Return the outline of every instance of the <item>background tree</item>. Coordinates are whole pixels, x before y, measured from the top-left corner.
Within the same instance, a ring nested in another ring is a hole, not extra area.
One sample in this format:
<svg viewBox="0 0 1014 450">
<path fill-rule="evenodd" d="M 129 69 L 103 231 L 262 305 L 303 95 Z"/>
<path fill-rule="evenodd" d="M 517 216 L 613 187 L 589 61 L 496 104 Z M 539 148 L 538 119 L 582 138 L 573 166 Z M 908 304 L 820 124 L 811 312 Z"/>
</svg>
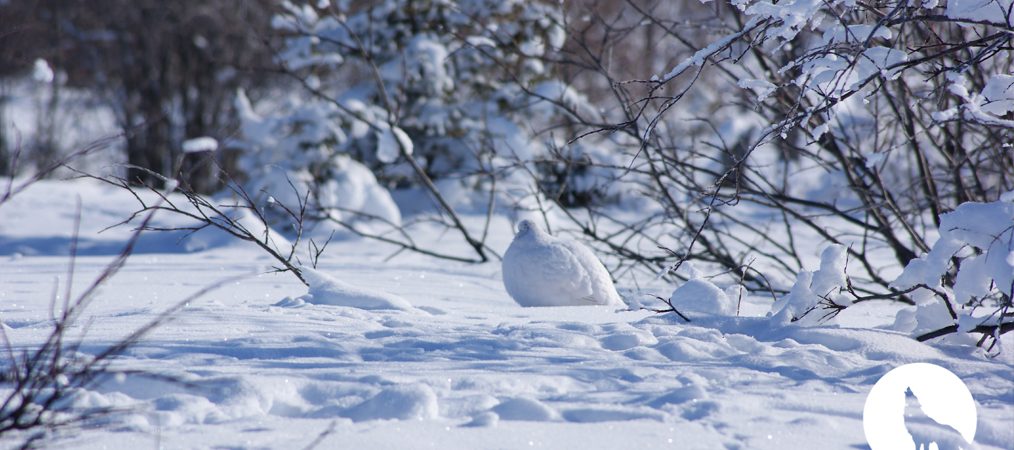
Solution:
<svg viewBox="0 0 1014 450">
<path fill-rule="evenodd" d="M 755 289 L 787 294 L 801 282 L 796 276 L 814 263 L 803 241 L 842 245 L 850 277 L 834 293 L 813 293 L 812 303 L 835 312 L 857 301 L 890 300 L 937 309 L 938 323 L 973 322 L 989 332 L 1005 329 L 1000 322 L 1010 317 L 1010 275 L 981 276 L 975 256 L 988 252 L 990 245 L 966 236 L 940 247 L 954 262 L 933 269 L 938 281 L 898 282 L 899 267 L 911 267 L 932 250 L 935 236 L 953 232 L 946 223 L 965 222 L 947 214 L 970 202 L 991 206 L 992 217 L 1005 217 L 1004 194 L 1014 189 L 1014 162 L 1010 148 L 1014 102 L 1011 49 L 1012 16 L 1010 2 L 887 3 L 819 2 L 734 2 L 731 8 L 718 6 L 692 21 L 666 14 L 660 3 L 630 1 L 613 16 L 590 15 L 599 45 L 575 43 L 576 55 L 565 63 L 578 67 L 581 78 L 612 93 L 612 125 L 601 126 L 596 119 L 576 114 L 577 136 L 608 136 L 613 147 L 626 155 L 626 165 L 611 167 L 618 182 L 632 187 L 652 201 L 640 216 L 621 221 L 622 233 L 599 232 L 612 220 L 607 208 L 589 207 L 585 214 L 569 215 L 584 235 L 621 256 L 627 267 L 676 269 L 686 260 L 697 260 Z M 683 57 L 662 69 L 624 80 L 624 70 L 612 64 L 605 48 L 644 27 L 656 27 L 659 45 L 679 47 Z M 999 229 L 964 228 L 1010 247 L 1009 217 Z M 961 279 L 983 284 L 975 289 L 961 287 Z M 935 321 L 922 320 L 916 331 Z"/>
<path fill-rule="evenodd" d="M 48 61 L 56 71 L 65 74 L 67 87 L 86 90 L 101 99 L 115 113 L 117 125 L 128 134 L 124 147 L 128 164 L 168 176 L 177 176 L 202 192 L 219 188 L 207 154 L 183 154 L 182 143 L 189 139 L 208 136 L 223 140 L 234 132 L 233 95 L 237 87 L 253 88 L 265 86 L 271 77 L 262 70 L 270 66 L 270 52 L 265 44 L 272 5 L 271 1 L 133 1 L 111 0 L 89 1 L 65 0 L 15 1 L 0 5 L 0 19 L 6 24 L 0 62 L 9 71 L 26 70 L 38 57 Z M 128 169 L 128 178 L 136 182 L 159 184 L 160 180 L 143 170 Z"/>
</svg>

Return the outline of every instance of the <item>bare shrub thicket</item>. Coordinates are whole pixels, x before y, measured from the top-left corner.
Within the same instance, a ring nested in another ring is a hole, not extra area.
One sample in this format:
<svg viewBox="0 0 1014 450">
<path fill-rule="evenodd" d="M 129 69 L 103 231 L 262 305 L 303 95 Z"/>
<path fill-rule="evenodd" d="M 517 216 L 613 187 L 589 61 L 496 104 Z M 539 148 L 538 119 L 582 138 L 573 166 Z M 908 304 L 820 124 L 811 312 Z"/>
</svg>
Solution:
<svg viewBox="0 0 1014 450">
<path fill-rule="evenodd" d="M 485 242 L 497 205 L 545 213 L 546 226 L 582 237 L 607 256 L 614 278 L 634 281 L 659 274 L 685 279 L 682 265 L 690 260 L 725 282 L 777 297 L 787 296 L 800 273 L 814 267 L 817 248 L 842 245 L 848 278 L 836 293 L 820 292 L 817 304 L 801 313 L 831 317 L 854 303 L 881 300 L 922 307 L 929 297 L 944 307 L 949 323 L 936 330 L 915 329 L 920 338 L 936 336 L 958 323 L 962 308 L 996 308 L 992 319 L 971 328 L 984 332 L 1009 330 L 1010 287 L 993 286 L 971 300 L 953 295 L 962 263 L 987 250 L 970 244 L 958 250 L 940 278 L 903 286 L 894 282 L 905 268 L 930 251 L 946 216 L 963 204 L 996 202 L 1014 187 L 1012 151 L 1011 11 L 1000 3 L 948 2 L 731 2 L 600 1 L 560 6 L 546 2 L 478 2 L 461 5 L 391 0 L 383 3 L 286 2 L 272 24 L 282 38 L 274 53 L 282 72 L 304 87 L 303 95 L 275 102 L 280 118 L 262 118 L 242 95 L 244 150 L 253 162 L 242 206 L 256 212 L 281 208 L 283 218 L 331 221 L 354 232 L 424 254 L 468 262 L 487 262 L 497 255 Z M 433 200 L 436 213 L 401 222 L 401 216 L 348 207 L 341 199 L 358 196 L 346 169 L 350 160 L 373 171 L 361 184 L 368 189 L 415 188 Z M 442 225 L 460 235 L 472 255 L 452 254 L 416 241 L 413 228 L 421 220 Z M 467 225 L 461 205 L 487 217 L 479 230 Z M 361 218 L 388 226 L 383 231 L 359 226 Z M 291 203 L 276 201 L 289 190 Z M 214 227 L 214 219 L 197 218 Z"/>
<path fill-rule="evenodd" d="M 125 178 L 108 176 L 98 177 L 78 172 L 83 177 L 97 180 L 130 193 L 138 203 L 135 211 L 119 223 L 111 227 L 133 225 L 137 231 L 168 232 L 183 232 L 182 240 L 202 230 L 218 230 L 238 240 L 250 243 L 273 258 L 276 264 L 273 270 L 279 273 L 292 273 L 302 284 L 307 285 L 300 268 L 305 264 L 315 268 L 331 239 L 320 242 L 306 238 L 306 253 L 301 253 L 299 246 L 304 242 L 303 235 L 308 217 L 309 191 L 298 191 L 295 185 L 290 185 L 297 199 L 297 205 L 277 205 L 286 215 L 286 223 L 290 224 L 293 237 L 291 242 L 268 226 L 263 210 L 235 180 L 230 178 L 221 180 L 230 195 L 217 197 L 205 196 L 188 186 L 179 185 L 177 181 L 157 174 L 148 174 L 173 189 L 160 191 L 149 185 L 138 187 Z M 180 225 L 153 225 L 147 218 L 156 213 L 186 218 L 190 222 Z"/>
<path fill-rule="evenodd" d="M 1004 331 L 1011 297 L 1007 286 L 991 286 L 987 298 L 959 299 L 952 294 L 962 261 L 983 250 L 970 246 L 957 254 L 939 283 L 928 281 L 902 287 L 893 283 L 904 268 L 929 250 L 947 213 L 968 202 L 993 203 L 1014 187 L 1011 145 L 1010 10 L 978 3 L 735 2 L 731 4 L 627 0 L 573 4 L 560 11 L 542 4 L 511 9 L 481 2 L 467 7 L 429 5 L 424 20 L 396 1 L 364 5 L 292 2 L 276 23 L 288 41 L 278 53 L 285 70 L 327 106 L 320 116 L 336 126 L 316 141 L 300 140 L 298 148 L 328 165 L 338 155 L 349 155 L 370 166 L 387 186 L 423 186 L 441 213 L 437 220 L 458 231 L 477 256 L 452 260 L 487 261 L 484 239 L 464 225 L 443 190 L 451 186 L 488 194 L 487 215 L 497 201 L 516 201 L 515 208 L 545 212 L 546 225 L 585 238 L 609 259 L 614 278 L 685 277 L 680 267 L 688 260 L 751 290 L 785 297 L 799 274 L 815 264 L 815 251 L 825 244 L 844 247 L 848 278 L 838 293 L 817 293 L 819 303 L 801 313 L 831 317 L 852 304 L 882 299 L 912 305 L 934 296 L 956 323 L 962 306 L 997 308 L 996 319 L 976 331 Z M 332 219 L 352 230 L 417 251 L 447 257 L 413 243 L 411 228 L 388 221 L 398 231 L 383 236 L 362 230 L 322 208 L 318 218 Z M 326 171 L 303 176 L 319 184 L 328 178 Z M 923 338 L 939 335 L 941 329 L 918 331 Z"/>
<path fill-rule="evenodd" d="M 34 448 L 40 440 L 54 437 L 61 433 L 96 423 L 113 414 L 128 412 L 122 408 L 110 407 L 81 406 L 74 401 L 82 393 L 118 376 L 144 377 L 177 383 L 183 382 L 153 371 L 124 369 L 116 365 L 117 357 L 138 344 L 144 337 L 169 320 L 184 307 L 224 282 L 203 289 L 173 304 L 151 320 L 99 352 L 89 353 L 80 350 L 87 336 L 87 323 L 83 315 L 101 287 L 105 285 L 122 269 L 133 250 L 142 230 L 138 229 L 127 242 L 122 250 L 81 292 L 74 294 L 71 287 L 74 273 L 75 256 L 72 251 L 62 303 L 57 300 L 55 287 L 50 309 L 52 331 L 38 347 L 26 347 L 12 342 L 4 327 L 0 324 L 0 338 L 4 344 L 5 362 L 0 368 L 0 388 L 4 393 L 0 398 L 0 438 L 9 439 L 22 438 L 21 448 Z M 152 215 L 148 215 L 141 223 L 146 224 Z"/>
<path fill-rule="evenodd" d="M 172 382 L 182 382 L 154 371 L 125 369 L 116 365 L 117 357 L 134 347 L 148 334 L 171 319 L 184 307 L 214 289 L 238 278 L 234 277 L 206 287 L 168 307 L 149 321 L 98 352 L 81 351 L 87 337 L 88 321 L 85 313 L 99 292 L 124 266 L 131 255 L 143 231 L 148 230 L 154 211 L 150 211 L 138 218 L 138 226 L 125 243 L 122 250 L 79 292 L 74 292 L 73 283 L 76 270 L 76 253 L 81 207 L 79 202 L 71 241 L 68 270 L 62 287 L 57 284 L 52 287 L 49 311 L 49 325 L 52 329 L 40 345 L 28 346 L 12 341 L 4 324 L 0 320 L 0 342 L 4 356 L 0 361 L 0 441 L 11 443 L 21 439 L 20 448 L 37 448 L 42 441 L 101 421 L 110 415 L 127 412 L 113 407 L 82 406 L 74 400 L 87 390 L 118 376 L 150 377 Z M 8 178 L 0 192 L 0 219 L 4 205 L 65 164 L 107 146 L 119 137 L 111 137 L 94 143 L 41 167 L 30 177 L 19 180 Z M 20 164 L 20 147 L 16 147 L 6 164 L 15 170 Z"/>
<path fill-rule="evenodd" d="M 914 288 L 902 291 L 891 284 L 902 268 L 930 249 L 942 216 L 964 202 L 994 202 L 1014 187 L 1014 165 L 1011 92 L 1011 11 L 991 2 L 978 13 L 959 10 L 960 2 L 950 4 L 897 2 L 862 3 L 740 2 L 690 9 L 659 2 L 630 1 L 568 15 L 571 41 L 557 63 L 569 68 L 575 86 L 609 93 L 596 99 L 607 119 L 571 107 L 565 124 L 576 142 L 610 146 L 625 154 L 624 164 L 604 164 L 615 182 L 651 201 L 642 214 L 629 218 L 612 215 L 609 204 L 589 203 L 580 214 L 568 213 L 574 227 L 602 251 L 616 253 L 621 259 L 613 274 L 621 275 L 639 267 L 651 271 L 676 269 L 686 259 L 706 264 L 757 291 L 785 293 L 795 274 L 805 269 L 815 242 L 842 244 L 848 248 L 848 304 L 827 303 L 833 309 L 868 300 L 890 300 L 912 304 Z M 960 253 L 934 294 L 952 313 L 965 301 L 949 294 L 966 253 Z M 668 52 L 661 66 L 650 48 L 638 53 L 651 62 L 633 67 L 626 63 L 643 35 L 653 36 L 654 44 Z M 1011 301 L 1009 287 L 998 286 L 990 307 L 1002 308 L 1005 318 Z M 572 167 L 597 166 L 598 161 L 570 157 L 564 148 L 554 162 Z"/>
</svg>

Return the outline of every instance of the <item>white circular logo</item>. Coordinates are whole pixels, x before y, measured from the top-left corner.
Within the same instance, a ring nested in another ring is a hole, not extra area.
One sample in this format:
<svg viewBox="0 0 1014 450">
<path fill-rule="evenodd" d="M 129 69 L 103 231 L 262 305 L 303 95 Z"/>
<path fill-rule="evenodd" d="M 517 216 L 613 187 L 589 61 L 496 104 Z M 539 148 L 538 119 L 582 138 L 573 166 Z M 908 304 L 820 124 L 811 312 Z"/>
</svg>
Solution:
<svg viewBox="0 0 1014 450">
<path fill-rule="evenodd" d="M 871 450 L 904 449 L 957 448 L 972 443 L 977 425 L 977 415 L 975 403 L 968 388 L 955 374 L 940 366 L 926 363 L 916 363 L 900 366 L 890 371 L 881 378 L 869 392 L 863 411 L 863 429 Z"/>
</svg>

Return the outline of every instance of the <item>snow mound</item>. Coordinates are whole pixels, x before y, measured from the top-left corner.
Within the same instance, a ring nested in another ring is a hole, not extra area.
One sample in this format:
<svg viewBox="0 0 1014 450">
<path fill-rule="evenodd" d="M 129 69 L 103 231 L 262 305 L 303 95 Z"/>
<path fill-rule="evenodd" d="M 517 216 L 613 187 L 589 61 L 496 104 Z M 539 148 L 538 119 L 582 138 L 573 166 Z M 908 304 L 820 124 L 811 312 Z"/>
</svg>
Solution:
<svg viewBox="0 0 1014 450">
<path fill-rule="evenodd" d="M 298 299 L 312 304 L 323 305 L 343 306 L 369 310 L 413 310 L 411 304 L 403 298 L 387 293 L 369 290 L 350 285 L 310 268 L 304 267 L 300 269 L 303 276 L 309 285 L 309 292 Z"/>
<path fill-rule="evenodd" d="M 512 298 L 519 304 L 526 307 L 541 306 L 624 305 L 616 290 L 609 273 L 590 249 L 578 242 L 561 239 L 550 235 L 540 229 L 531 220 L 522 220 L 518 225 L 518 233 L 504 255 L 502 266 L 504 286 Z"/>
<path fill-rule="evenodd" d="M 736 304 L 722 290 L 712 283 L 703 279 L 691 279 L 675 290 L 672 294 L 670 299 L 674 307 L 681 312 L 692 312 L 716 315 L 729 316 L 736 314 Z"/>
<path fill-rule="evenodd" d="M 497 414 L 500 419 L 511 421 L 550 421 L 559 420 L 560 416 L 556 410 L 537 400 L 529 398 L 522 397 L 506 400 L 495 407 L 491 410 Z"/>
<path fill-rule="evenodd" d="M 499 417 L 496 413 L 490 412 L 485 412 L 478 414 L 469 422 L 462 426 L 469 427 L 489 427 L 496 426 L 499 421 Z"/>
<path fill-rule="evenodd" d="M 655 345 L 658 341 L 651 334 L 641 330 L 631 329 L 633 330 L 615 333 L 600 339 L 601 346 L 605 349 L 617 351 L 621 351 L 645 345 Z"/>
<path fill-rule="evenodd" d="M 438 403 L 436 394 L 429 386 L 422 384 L 415 384 L 403 386 L 389 386 L 371 398 L 348 410 L 346 416 L 356 422 L 372 420 L 417 420 L 432 419 L 438 416 Z"/>
</svg>

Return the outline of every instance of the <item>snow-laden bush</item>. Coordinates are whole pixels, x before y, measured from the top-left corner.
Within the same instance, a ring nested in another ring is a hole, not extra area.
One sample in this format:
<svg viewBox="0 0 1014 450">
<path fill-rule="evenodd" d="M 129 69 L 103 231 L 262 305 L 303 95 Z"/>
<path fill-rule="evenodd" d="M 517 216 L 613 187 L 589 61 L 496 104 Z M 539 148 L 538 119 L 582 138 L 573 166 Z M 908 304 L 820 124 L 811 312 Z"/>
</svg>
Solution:
<svg viewBox="0 0 1014 450">
<path fill-rule="evenodd" d="M 302 80 L 329 112 L 325 118 L 348 137 L 325 143 L 329 152 L 346 153 L 372 168 L 381 180 L 403 186 L 419 183 L 409 163 L 385 140 L 400 132 L 412 143 L 412 155 L 432 179 L 464 177 L 473 184 L 484 179 L 468 177 L 505 168 L 518 159 L 527 161 L 546 151 L 527 127 L 528 121 L 544 116 L 545 109 L 532 106 L 546 102 L 537 93 L 550 92 L 553 102 L 566 96 L 553 83 L 543 59 L 563 44 L 564 34 L 560 6 L 548 1 L 488 0 L 466 2 L 389 0 L 356 7 L 343 4 L 327 6 L 312 2 L 284 2 L 284 12 L 275 17 L 272 25 L 286 36 L 279 63 Z M 318 147 L 307 147 L 311 153 Z"/>
<path fill-rule="evenodd" d="M 621 211 L 592 207 L 566 214 L 570 227 L 619 260 L 613 273 L 654 275 L 691 259 L 710 274 L 724 274 L 713 281 L 722 287 L 731 279 L 778 299 L 771 313 L 780 323 L 819 322 L 856 303 L 886 299 L 904 309 L 945 292 L 981 300 L 983 293 L 966 288 L 985 279 L 975 267 L 984 263 L 959 251 L 954 260 L 974 267 L 966 275 L 957 270 L 931 284 L 943 287 L 933 294 L 893 280 L 921 254 L 930 254 L 951 213 L 970 203 L 989 204 L 1014 188 L 1014 121 L 1014 59 L 1010 54 L 1011 1 L 985 2 L 976 0 L 856 2 L 851 0 L 735 0 L 698 7 L 692 2 L 646 7 L 633 2 L 571 15 L 569 40 L 557 62 L 577 74 L 578 85 L 596 107 L 592 112 L 570 109 L 570 133 L 590 149 L 604 138 L 616 160 L 588 166 L 608 171 L 609 189 L 641 195 L 643 202 Z M 1006 301 L 1001 288 L 988 296 L 994 306 Z M 943 326 L 961 321 L 959 313 L 945 313 Z M 814 252 L 827 247 L 815 272 Z"/>
<path fill-rule="evenodd" d="M 351 220 L 363 218 L 380 220 L 393 225 L 400 224 L 401 214 L 386 188 L 380 185 L 369 169 L 346 154 L 332 151 L 345 145 L 349 139 L 337 122 L 337 108 L 324 102 L 290 102 L 262 115 L 257 113 L 243 92 L 238 92 L 236 108 L 240 115 L 242 138 L 233 142 L 252 156 L 241 160 L 242 168 L 248 179 L 245 189 L 269 208 L 294 207 L 304 202 L 311 202 L 314 210 L 319 209 L 336 218 Z"/>
<path fill-rule="evenodd" d="M 899 292 L 905 292 L 915 301 L 915 307 L 902 309 L 897 314 L 894 329 L 914 334 L 920 341 L 955 333 L 975 332 L 994 338 L 1014 328 L 1014 305 L 1011 300 L 1014 287 L 1014 194 L 1009 194 L 1001 201 L 986 203 L 967 202 L 940 218 L 939 237 L 928 252 L 911 261 L 890 285 Z M 846 248 L 832 244 L 823 250 L 819 269 L 815 271 L 801 271 L 791 289 L 773 304 L 771 312 L 776 325 L 795 324 L 816 326 L 854 303 L 876 299 L 855 296 L 847 272 Z"/>
<path fill-rule="evenodd" d="M 285 1 L 271 23 L 281 36 L 276 61 L 303 89 L 284 93 L 293 99 L 268 98 L 256 107 L 272 114 L 241 114 L 245 166 L 251 175 L 251 189 L 264 201 L 274 198 L 277 209 L 291 208 L 301 191 L 310 191 L 312 217 L 327 218 L 347 230 L 416 251 L 471 262 L 487 262 L 486 233 L 468 229 L 455 210 L 529 209 L 532 199 L 546 196 L 526 175 L 551 178 L 544 185 L 569 194 L 567 198 L 582 201 L 610 191 L 589 180 L 600 175 L 589 160 L 608 153 L 608 149 L 585 146 L 566 149 L 581 161 L 555 165 L 557 150 L 565 145 L 567 136 L 553 133 L 576 110 L 595 111 L 578 92 L 554 78 L 554 71 L 546 64 L 565 41 L 562 5 L 552 1 L 484 0 L 461 2 L 438 0 L 388 0 L 368 3 Z M 397 224 L 391 207 L 374 208 L 376 201 L 347 201 L 345 169 L 360 172 L 374 198 L 385 197 L 378 187 L 423 190 L 434 203 L 437 217 L 423 213 L 404 223 L 397 237 L 376 235 L 349 222 L 349 218 L 370 217 Z M 475 253 L 474 259 L 421 248 L 412 240 L 410 227 L 423 222 L 438 223 L 456 231 Z M 365 177 L 364 166 L 374 174 Z"/>
<path fill-rule="evenodd" d="M 916 307 L 900 309 L 893 328 L 912 334 L 923 341 L 953 333 L 975 332 L 994 338 L 1007 331 L 1014 330 L 1014 304 L 1011 299 L 1014 288 L 1014 192 L 1003 195 L 1003 200 L 989 203 L 968 202 L 941 216 L 938 236 L 929 251 L 910 261 L 904 269 L 891 283 L 893 289 L 910 295 Z M 817 325 L 855 303 L 878 298 L 856 296 L 847 273 L 848 260 L 845 246 L 829 245 L 821 253 L 819 270 L 813 271 L 801 270 L 790 290 L 775 301 L 770 311 L 775 325 Z M 731 315 L 727 309 L 708 309 L 708 305 L 725 296 L 719 289 L 707 281 L 692 279 L 673 292 L 669 304 L 681 312 L 703 312 Z"/>
<path fill-rule="evenodd" d="M 583 233 L 622 258 L 626 267 L 664 268 L 685 257 L 744 281 L 751 289 L 786 294 L 796 285 L 796 275 L 811 265 L 813 249 L 830 244 L 842 246 L 850 263 L 851 297 L 891 299 L 910 305 L 915 300 L 891 285 L 894 278 L 912 259 L 929 250 L 942 216 L 966 202 L 990 203 L 1014 188 L 1011 109 L 1013 60 L 1009 51 L 1010 2 L 917 2 L 791 1 L 735 0 L 722 7 L 677 9 L 627 7 L 611 21 L 590 13 L 586 18 L 598 32 L 569 33 L 588 54 L 573 52 L 569 63 L 590 84 L 612 95 L 596 97 L 611 124 L 603 126 L 592 116 L 577 115 L 575 136 L 610 136 L 612 146 L 624 156 L 616 183 L 645 197 L 644 213 L 622 219 L 619 232 L 599 231 L 618 220 L 598 210 L 572 217 Z M 642 29 L 654 34 L 656 46 L 672 49 L 663 71 L 641 71 L 641 80 L 616 81 L 633 69 L 607 64 L 614 54 L 597 50 L 623 47 L 623 38 Z"/>
<path fill-rule="evenodd" d="M 916 308 L 903 310 L 898 313 L 896 327 L 904 331 L 913 332 L 921 336 L 934 337 L 934 332 L 953 331 L 963 332 L 976 331 L 998 334 L 1014 328 L 1014 306 L 1011 299 L 1014 287 L 1014 199 L 1009 193 L 1007 200 L 988 203 L 964 203 L 952 212 L 943 215 L 940 221 L 939 238 L 931 247 L 930 251 L 911 261 L 900 276 L 891 284 L 898 290 L 913 290 L 912 297 L 916 303 Z"/>
</svg>

